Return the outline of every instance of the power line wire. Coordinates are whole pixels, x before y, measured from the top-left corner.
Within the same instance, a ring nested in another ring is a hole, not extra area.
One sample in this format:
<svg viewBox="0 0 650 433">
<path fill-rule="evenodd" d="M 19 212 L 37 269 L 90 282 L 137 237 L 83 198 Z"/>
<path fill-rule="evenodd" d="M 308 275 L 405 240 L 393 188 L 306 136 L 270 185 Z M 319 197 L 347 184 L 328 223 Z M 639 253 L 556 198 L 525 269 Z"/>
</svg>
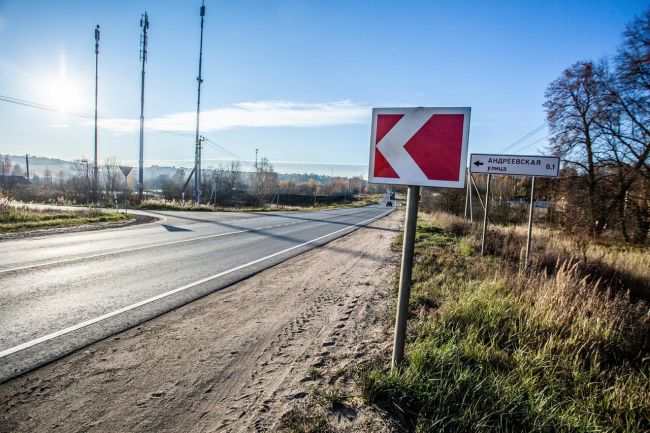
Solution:
<svg viewBox="0 0 650 433">
<path fill-rule="evenodd" d="M 529 138 L 535 135 L 544 129 L 550 122 L 546 121 L 543 123 L 509 145 L 500 150 L 499 153 L 505 152 L 515 147 Z"/>
<path fill-rule="evenodd" d="M 255 165 L 245 160 L 227 149 L 218 144 L 206 137 L 204 137 L 205 141 L 224 152 L 240 161 L 245 164 L 252 167 L 252 168 L 256 168 Z"/>
<path fill-rule="evenodd" d="M 62 111 L 55 107 L 30 101 L 3 95 L 0 95 L 0 101 L 36 109 L 68 115 L 88 119 L 94 119 L 94 115 L 82 113 Z M 255 169 L 255 165 L 247 161 L 215 142 L 206 138 L 205 140 L 221 151 L 249 166 Z M 190 137 L 194 134 L 188 131 L 172 130 L 161 130 L 149 128 L 146 128 L 147 131 L 174 135 L 184 137 Z"/>
<path fill-rule="evenodd" d="M 513 150 L 513 152 L 521 152 L 521 151 L 530 147 L 542 141 L 547 139 L 553 135 L 551 134 L 549 134 L 539 139 L 520 148 L 516 150 Z"/>
<path fill-rule="evenodd" d="M 89 119 L 93 119 L 94 115 L 82 113 L 62 111 L 61 109 L 55 107 L 37 103 L 29 101 L 11 97 L 0 95 L 0 101 L 6 102 L 27 107 L 52 112 L 84 118 Z"/>
</svg>

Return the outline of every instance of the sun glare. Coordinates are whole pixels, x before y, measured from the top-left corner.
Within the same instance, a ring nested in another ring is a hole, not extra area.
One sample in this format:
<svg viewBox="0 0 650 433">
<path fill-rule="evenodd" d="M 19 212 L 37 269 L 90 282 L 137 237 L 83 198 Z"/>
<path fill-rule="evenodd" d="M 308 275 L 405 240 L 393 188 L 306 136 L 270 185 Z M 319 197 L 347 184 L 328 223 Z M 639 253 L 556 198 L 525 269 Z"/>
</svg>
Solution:
<svg viewBox="0 0 650 433">
<path fill-rule="evenodd" d="M 80 97 L 76 83 L 65 78 L 61 77 L 57 77 L 48 82 L 48 99 L 53 107 L 54 107 L 61 112 L 77 112 L 81 106 Z"/>
<path fill-rule="evenodd" d="M 62 52 L 59 58 L 58 70 L 43 77 L 42 86 L 46 104 L 54 108 L 63 113 L 81 111 L 84 106 L 80 83 L 68 74 L 65 56 Z"/>
</svg>

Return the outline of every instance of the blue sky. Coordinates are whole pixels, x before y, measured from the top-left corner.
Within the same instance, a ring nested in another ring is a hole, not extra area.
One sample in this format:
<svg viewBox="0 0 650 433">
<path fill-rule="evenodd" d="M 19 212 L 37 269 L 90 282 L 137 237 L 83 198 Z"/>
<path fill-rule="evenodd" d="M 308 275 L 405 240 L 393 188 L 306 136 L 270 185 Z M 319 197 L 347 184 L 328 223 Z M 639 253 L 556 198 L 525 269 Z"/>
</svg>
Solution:
<svg viewBox="0 0 650 433">
<path fill-rule="evenodd" d="M 256 147 L 282 171 L 316 171 L 345 175 L 365 173 L 369 150 L 370 108 L 385 106 L 472 106 L 470 152 L 497 152 L 544 122 L 543 94 L 547 85 L 573 62 L 614 54 L 626 24 L 650 5 L 644 1 L 315 1 L 302 0 L 232 1 L 206 0 L 202 106 L 202 134 L 245 159 L 253 161 Z M 104 118 L 99 133 L 99 159 L 114 155 L 125 164 L 137 161 L 140 71 L 139 58 L 140 14 L 146 10 L 150 18 L 145 111 L 145 165 L 191 165 L 194 149 L 193 137 L 199 33 L 199 1 L 0 1 L 0 95 L 27 100 L 75 112 L 92 113 L 94 85 L 94 26 L 99 23 L 102 31 L 99 64 L 99 114 Z M 52 113 L 0 102 L 0 153 L 40 155 L 68 159 L 93 156 L 93 121 L 59 113 Z M 543 150 L 545 129 L 513 149 L 515 153 L 534 154 Z M 216 164 L 227 155 L 209 143 L 204 150 L 205 166 Z"/>
</svg>

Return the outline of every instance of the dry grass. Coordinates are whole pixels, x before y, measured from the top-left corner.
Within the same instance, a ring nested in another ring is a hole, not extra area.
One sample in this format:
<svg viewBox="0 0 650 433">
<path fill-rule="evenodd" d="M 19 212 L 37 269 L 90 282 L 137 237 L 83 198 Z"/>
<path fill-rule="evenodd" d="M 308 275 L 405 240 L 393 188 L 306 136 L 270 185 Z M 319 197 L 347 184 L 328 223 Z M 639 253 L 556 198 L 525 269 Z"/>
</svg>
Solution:
<svg viewBox="0 0 650 433">
<path fill-rule="evenodd" d="M 186 211 L 214 211 L 215 208 L 206 204 L 197 204 L 191 201 L 183 201 L 159 199 L 145 199 L 138 207 L 139 209 L 148 210 L 163 210 Z"/>
<path fill-rule="evenodd" d="M 181 202 L 176 200 L 154 199 L 147 199 L 137 208 L 145 210 L 163 210 L 186 211 L 209 211 L 232 212 L 259 212 L 290 211 L 323 210 L 356 207 L 361 207 L 376 203 L 382 197 L 379 195 L 374 195 L 365 197 L 360 200 L 356 200 L 348 203 L 341 203 L 325 204 L 313 206 L 279 206 L 274 204 L 270 204 L 266 206 L 252 207 L 223 207 L 206 204 L 197 204 L 190 201 Z"/>
<path fill-rule="evenodd" d="M 650 248 L 636 245 L 614 244 L 604 244 L 595 242 L 589 238 L 570 236 L 557 230 L 553 230 L 542 227 L 534 227 L 531 248 L 530 262 L 532 271 L 554 273 L 565 261 L 575 265 L 577 274 L 616 290 L 630 291 L 633 296 L 650 300 Z M 501 257 L 513 264 L 522 266 L 525 253 L 527 226 L 489 226 L 486 242 L 486 251 L 488 255 Z M 442 213 L 435 213 L 433 219 L 437 225 L 453 233 L 468 235 L 468 241 L 475 249 L 480 250 L 480 237 L 481 224 L 473 224 L 461 218 Z"/>
<path fill-rule="evenodd" d="M 639 281 L 643 284 L 647 269 L 638 270 L 627 262 L 647 263 L 649 251 L 588 244 L 581 240 L 564 238 L 551 232 L 537 236 L 532 265 L 527 271 L 518 266 L 522 247 L 520 229 L 495 228 L 490 232 L 489 257 L 477 256 L 480 227 L 449 215 L 437 214 L 432 217 L 422 214 L 418 232 L 410 309 L 407 361 L 401 370 L 393 373 L 375 368 L 360 375 L 361 386 L 366 399 L 388 410 L 407 430 L 419 432 L 494 431 L 640 432 L 650 430 L 650 311 L 648 304 L 629 295 Z M 611 278 L 629 274 L 634 278 Z"/>
<path fill-rule="evenodd" d="M 73 210 L 62 210 L 34 207 L 34 206 L 11 200 L 0 194 L 0 233 L 27 231 L 31 230 L 73 226 L 87 224 L 129 220 L 134 217 L 115 212 L 105 212 L 95 209 Z"/>
</svg>

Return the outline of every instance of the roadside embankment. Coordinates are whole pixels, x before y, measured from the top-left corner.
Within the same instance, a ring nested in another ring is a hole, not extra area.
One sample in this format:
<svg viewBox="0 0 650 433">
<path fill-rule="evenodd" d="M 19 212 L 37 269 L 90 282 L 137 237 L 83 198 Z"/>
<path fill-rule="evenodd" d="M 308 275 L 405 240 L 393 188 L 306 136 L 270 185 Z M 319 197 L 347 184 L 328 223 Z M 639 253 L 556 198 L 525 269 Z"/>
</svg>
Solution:
<svg viewBox="0 0 650 433">
<path fill-rule="evenodd" d="M 103 225 L 128 223 L 136 218 L 132 215 L 127 215 L 123 213 L 106 211 L 99 209 L 58 209 L 54 207 L 35 207 L 8 199 L 0 194 L 0 236 L 12 233 L 18 233 L 42 230 L 46 230 L 98 224 Z"/>
<path fill-rule="evenodd" d="M 402 212 L 395 211 L 363 228 L 173 311 L 0 385 L 0 432 L 108 432 L 184 432 L 277 431 L 283 429 L 299 403 L 314 398 L 324 405 L 310 413 L 312 423 L 341 431 L 389 431 L 390 421 L 384 421 L 374 409 L 363 406 L 361 399 L 345 398 L 345 404 L 338 413 L 325 410 L 330 403 L 337 407 L 339 397 L 333 391 L 338 383 L 351 383 L 353 378 L 345 373 L 347 367 L 390 350 L 390 332 L 386 324 L 390 315 L 390 292 L 397 258 L 390 248 L 401 227 Z"/>
<path fill-rule="evenodd" d="M 650 430 L 650 311 L 646 302 L 629 295 L 648 285 L 648 267 L 639 266 L 650 261 L 650 251 L 637 248 L 606 248 L 545 231 L 536 237 L 531 265 L 527 271 L 520 266 L 525 235 L 517 228 L 495 228 L 488 234 L 487 257 L 480 257 L 479 228 L 455 216 L 421 215 L 418 230 L 411 302 L 406 362 L 399 371 L 390 372 L 386 361 L 371 369 L 364 369 L 356 376 L 365 401 L 386 411 L 406 430 L 419 432 L 496 431 L 561 431 L 638 432 Z"/>
</svg>

